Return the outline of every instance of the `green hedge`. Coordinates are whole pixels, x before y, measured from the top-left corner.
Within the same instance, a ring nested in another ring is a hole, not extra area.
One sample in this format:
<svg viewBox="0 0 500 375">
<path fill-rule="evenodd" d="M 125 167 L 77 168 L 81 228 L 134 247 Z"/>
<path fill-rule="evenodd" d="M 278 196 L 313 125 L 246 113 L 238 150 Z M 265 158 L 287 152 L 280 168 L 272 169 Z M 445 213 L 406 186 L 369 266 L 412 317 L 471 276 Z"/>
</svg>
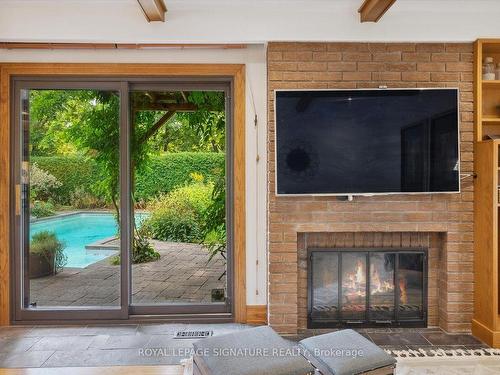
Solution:
<svg viewBox="0 0 500 375">
<path fill-rule="evenodd" d="M 48 172 L 56 177 L 62 184 L 61 186 L 54 191 L 53 199 L 58 203 L 63 204 L 70 204 L 70 194 L 77 188 L 81 188 L 90 191 L 92 184 L 98 176 L 99 172 L 97 165 L 93 160 L 75 156 L 56 156 L 52 157 L 32 157 L 31 162 L 37 163 L 38 167 Z"/>
<path fill-rule="evenodd" d="M 141 173 L 136 176 L 135 185 L 135 196 L 137 200 L 147 200 L 161 193 L 166 193 L 191 181 L 191 173 L 198 173 L 203 175 L 206 181 L 213 181 L 216 174 L 223 172 L 225 158 L 225 154 L 221 153 L 205 153 L 184 152 L 180 153 L 174 153 L 151 157 L 149 161 Z"/>
<path fill-rule="evenodd" d="M 136 175 L 135 194 L 137 200 L 148 200 L 161 193 L 166 193 L 191 181 L 191 173 L 198 173 L 203 175 L 206 181 L 214 180 L 215 175 L 223 170 L 225 158 L 224 153 L 207 153 L 183 152 L 181 153 L 174 153 L 151 157 L 140 173 Z M 55 191 L 53 199 L 58 203 L 69 204 L 70 196 L 77 188 L 82 188 L 91 193 L 93 182 L 99 178 L 100 172 L 98 166 L 94 160 L 73 156 L 57 156 L 55 157 L 33 157 L 31 161 L 37 163 L 39 167 L 55 176 L 63 185 Z"/>
</svg>

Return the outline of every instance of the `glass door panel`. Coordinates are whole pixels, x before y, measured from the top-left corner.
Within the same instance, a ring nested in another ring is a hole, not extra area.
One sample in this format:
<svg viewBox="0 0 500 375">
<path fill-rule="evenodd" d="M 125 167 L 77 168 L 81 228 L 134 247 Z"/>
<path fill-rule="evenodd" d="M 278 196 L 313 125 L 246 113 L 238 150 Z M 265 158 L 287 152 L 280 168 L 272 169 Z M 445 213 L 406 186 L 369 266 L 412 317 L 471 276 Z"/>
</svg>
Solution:
<svg viewBox="0 0 500 375">
<path fill-rule="evenodd" d="M 122 310 L 122 282 L 120 256 L 122 249 L 120 224 L 121 220 L 120 199 L 120 91 L 109 88 L 22 88 L 17 91 L 19 123 L 16 139 L 18 162 L 16 194 L 20 200 L 16 212 L 18 218 L 17 235 L 20 244 L 18 263 L 22 271 L 19 293 L 21 297 L 19 309 L 33 312 L 47 310 Z M 44 315 L 32 315 L 42 319 Z M 48 87 L 57 85 L 41 84 Z M 46 317 L 59 317 L 55 314 Z"/>
<path fill-rule="evenodd" d="M 183 313 L 231 313 L 232 279 L 232 178 L 227 172 L 233 170 L 230 118 L 230 107 L 227 102 L 231 87 L 228 82 L 208 82 L 194 86 L 190 83 L 178 84 L 175 89 L 167 88 L 173 84 L 120 81 L 84 81 L 76 78 L 63 81 L 15 79 L 14 84 L 14 175 L 12 191 L 16 198 L 12 208 L 16 248 L 13 253 L 15 268 L 15 320 L 92 319 L 126 319 L 131 315 Z"/>
<path fill-rule="evenodd" d="M 339 292 L 338 278 L 339 274 L 339 254 L 328 251 L 315 251 L 312 257 L 311 272 L 312 284 L 311 289 L 312 297 L 311 319 L 338 320 Z"/>
<path fill-rule="evenodd" d="M 370 282 L 369 305 L 369 316 L 371 321 L 391 321 L 395 319 L 394 311 L 395 301 L 394 273 L 395 265 L 395 253 L 380 253 L 370 253 Z"/>
<path fill-rule="evenodd" d="M 405 253 L 399 255 L 398 283 L 399 301 L 399 320 L 419 320 L 423 319 L 424 313 L 424 255 L 421 253 Z"/>
<path fill-rule="evenodd" d="M 366 317 L 366 304 L 367 300 L 366 291 L 366 285 L 367 267 L 366 265 L 367 257 L 366 253 L 342 253 L 342 320 L 364 320 Z"/>
<path fill-rule="evenodd" d="M 200 306 L 200 311 L 207 311 L 207 305 L 225 312 L 228 303 L 227 272 L 228 256 L 226 216 L 227 209 L 226 146 L 226 92 L 222 90 L 204 90 L 165 88 L 137 88 L 130 91 L 132 181 L 134 209 L 134 244 L 131 254 L 132 305 L 140 308 L 135 311 L 145 312 L 148 306 L 152 306 L 164 312 L 196 312 L 195 306 Z"/>
</svg>

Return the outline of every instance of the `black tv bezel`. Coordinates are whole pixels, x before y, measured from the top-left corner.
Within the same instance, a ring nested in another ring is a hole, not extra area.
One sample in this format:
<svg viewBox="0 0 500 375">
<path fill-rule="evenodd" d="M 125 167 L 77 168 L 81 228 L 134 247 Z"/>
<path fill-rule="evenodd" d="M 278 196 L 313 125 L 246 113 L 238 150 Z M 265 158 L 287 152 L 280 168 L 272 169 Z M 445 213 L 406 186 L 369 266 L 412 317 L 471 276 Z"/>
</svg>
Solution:
<svg viewBox="0 0 500 375">
<path fill-rule="evenodd" d="M 411 88 L 390 88 L 382 86 L 377 88 L 343 89 L 277 89 L 273 90 L 274 108 L 274 143 L 276 148 L 274 153 L 275 175 L 274 192 L 275 196 L 288 196 L 286 197 L 300 196 L 349 197 L 349 201 L 355 196 L 374 196 L 397 195 L 418 195 L 451 194 L 461 194 L 461 158 L 460 119 L 460 89 L 456 87 Z M 278 92 L 322 92 L 356 91 L 360 92 L 379 91 L 423 91 L 426 90 L 439 90 L 456 91 L 457 105 L 457 136 L 458 164 L 458 190 L 450 191 L 402 192 L 377 192 L 333 193 L 278 193 L 278 157 L 277 142 L 278 134 L 276 100 Z"/>
</svg>

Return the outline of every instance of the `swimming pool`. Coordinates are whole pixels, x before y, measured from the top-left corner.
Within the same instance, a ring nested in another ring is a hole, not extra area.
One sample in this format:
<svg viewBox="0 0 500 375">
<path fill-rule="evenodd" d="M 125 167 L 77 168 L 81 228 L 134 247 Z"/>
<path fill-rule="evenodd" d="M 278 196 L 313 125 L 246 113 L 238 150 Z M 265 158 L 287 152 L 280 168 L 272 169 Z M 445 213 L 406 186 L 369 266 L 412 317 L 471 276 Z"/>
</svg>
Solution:
<svg viewBox="0 0 500 375">
<path fill-rule="evenodd" d="M 55 233 L 59 239 L 65 243 L 64 253 L 66 254 L 68 262 L 65 267 L 78 268 L 84 268 L 110 256 L 116 254 L 116 251 L 110 250 L 87 252 L 85 246 L 110 237 L 116 236 L 118 231 L 117 224 L 113 214 L 109 213 L 77 213 L 48 218 L 30 223 L 30 238 L 35 234 L 42 231 L 50 231 Z M 136 219 L 139 225 L 148 215 L 143 213 L 138 213 Z"/>
</svg>

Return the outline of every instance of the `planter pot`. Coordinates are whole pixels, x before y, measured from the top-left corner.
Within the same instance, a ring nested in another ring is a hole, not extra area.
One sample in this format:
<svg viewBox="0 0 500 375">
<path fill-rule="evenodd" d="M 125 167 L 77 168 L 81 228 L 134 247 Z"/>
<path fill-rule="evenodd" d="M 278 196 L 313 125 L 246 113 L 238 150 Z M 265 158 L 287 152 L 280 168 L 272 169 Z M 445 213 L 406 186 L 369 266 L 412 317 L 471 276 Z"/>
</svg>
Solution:
<svg viewBox="0 0 500 375">
<path fill-rule="evenodd" d="M 46 276 L 50 276 L 55 274 L 55 257 L 52 255 L 47 261 L 47 258 L 43 256 L 36 254 L 30 254 L 29 265 L 29 273 L 30 279 L 32 279 Z"/>
</svg>

